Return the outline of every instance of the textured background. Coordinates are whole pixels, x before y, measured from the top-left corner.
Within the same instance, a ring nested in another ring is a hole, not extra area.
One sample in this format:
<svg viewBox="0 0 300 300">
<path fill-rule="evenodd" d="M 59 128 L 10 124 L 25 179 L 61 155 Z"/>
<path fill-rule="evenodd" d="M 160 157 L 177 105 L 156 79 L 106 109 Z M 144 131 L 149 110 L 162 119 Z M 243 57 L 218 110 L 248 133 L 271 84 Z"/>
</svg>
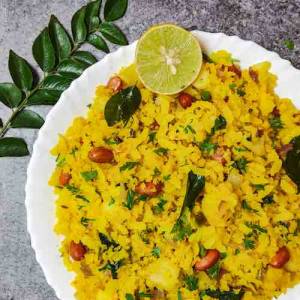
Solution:
<svg viewBox="0 0 300 300">
<path fill-rule="evenodd" d="M 126 16 L 118 23 L 127 35 L 129 42 L 134 41 L 150 25 L 161 22 L 172 22 L 188 27 L 195 25 L 201 30 L 213 32 L 222 32 L 232 35 L 237 35 L 244 39 L 251 39 L 268 49 L 276 51 L 283 57 L 290 60 L 296 67 L 300 67 L 299 49 L 300 45 L 300 0 L 245 0 L 241 1 L 225 0 L 129 0 L 129 6 Z M 0 158 L 0 300 L 37 300 L 56 299 L 54 292 L 47 284 L 40 268 L 35 259 L 26 229 L 26 214 L 24 204 L 24 187 L 26 179 L 26 168 L 30 157 L 24 158 Z M 47 24 L 50 15 L 54 14 L 68 27 L 72 14 L 86 1 L 56 0 L 0 0 L 0 82 L 10 80 L 7 68 L 8 50 L 12 49 L 35 65 L 31 56 L 31 46 L 34 39 L 42 28 Z M 16 130 L 9 133 L 12 135 L 16 134 L 25 138 L 31 149 L 37 133 L 33 130 Z M 283 40 L 289 38 L 294 39 L 296 46 L 296 50 L 290 51 L 283 46 Z M 0 118 L 6 118 L 9 112 L 0 104 Z M 45 116 L 50 108 L 44 107 L 35 109 Z M 96 54 L 100 59 L 103 55 L 98 52 Z"/>
</svg>

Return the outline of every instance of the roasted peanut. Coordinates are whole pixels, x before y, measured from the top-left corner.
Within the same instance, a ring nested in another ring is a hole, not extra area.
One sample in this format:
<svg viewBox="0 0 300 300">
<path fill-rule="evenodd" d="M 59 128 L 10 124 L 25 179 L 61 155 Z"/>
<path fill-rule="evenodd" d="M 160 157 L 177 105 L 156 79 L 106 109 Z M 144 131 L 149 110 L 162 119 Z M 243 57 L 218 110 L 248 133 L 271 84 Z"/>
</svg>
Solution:
<svg viewBox="0 0 300 300">
<path fill-rule="evenodd" d="M 240 68 L 233 64 L 233 65 L 228 66 L 228 71 L 231 72 L 235 73 L 238 77 L 241 77 L 242 74 Z"/>
<path fill-rule="evenodd" d="M 69 253 L 72 259 L 76 261 L 80 261 L 85 258 L 84 257 L 87 251 L 85 246 L 80 242 L 78 243 L 73 242 L 75 241 L 71 241 L 69 249 Z"/>
<path fill-rule="evenodd" d="M 121 78 L 117 76 L 115 76 L 111 78 L 110 79 L 107 84 L 107 87 L 113 90 L 113 92 L 116 92 L 114 93 L 121 91 L 123 87 L 123 84 Z"/>
<path fill-rule="evenodd" d="M 181 106 L 185 109 L 191 106 L 193 101 L 193 100 L 192 96 L 186 93 L 181 93 L 179 96 L 179 102 Z"/>
<path fill-rule="evenodd" d="M 150 197 L 154 197 L 161 193 L 163 187 L 161 183 L 156 184 L 151 181 L 152 182 L 142 182 L 135 186 L 135 192 L 141 195 L 145 195 Z"/>
<path fill-rule="evenodd" d="M 59 177 L 59 184 L 63 186 L 67 185 L 67 183 L 68 185 L 72 177 L 71 174 L 63 172 L 62 171 Z"/>
<path fill-rule="evenodd" d="M 205 271 L 206 270 L 210 268 L 214 265 L 216 264 L 220 257 L 220 253 L 218 250 L 214 249 L 209 249 L 204 257 L 200 259 L 194 264 L 194 268 L 195 272 Z"/>
<path fill-rule="evenodd" d="M 275 255 L 271 260 L 270 264 L 273 268 L 277 268 L 279 269 L 283 267 L 289 260 L 290 258 L 290 254 L 287 248 L 285 247 L 286 246 L 282 247 L 277 251 Z"/>
<path fill-rule="evenodd" d="M 276 150 L 277 153 L 281 159 L 284 159 L 288 152 L 292 150 L 293 150 L 293 146 L 295 146 L 291 143 L 287 144 L 286 144 L 281 147 L 277 147 Z"/>
<path fill-rule="evenodd" d="M 252 79 L 255 83 L 258 83 L 259 81 L 258 76 L 258 72 L 254 70 L 251 68 L 249 68 L 249 74 Z"/>
<path fill-rule="evenodd" d="M 89 151 L 89 153 L 88 156 L 90 160 L 96 163 L 109 163 L 113 161 L 114 157 L 113 152 L 109 149 L 103 148 L 105 147 L 96 147 Z"/>
<path fill-rule="evenodd" d="M 226 165 L 226 161 L 227 162 L 225 158 L 224 157 L 224 153 L 222 149 L 220 148 L 218 148 L 216 152 L 212 155 L 212 158 L 222 164 L 223 166 Z"/>
</svg>

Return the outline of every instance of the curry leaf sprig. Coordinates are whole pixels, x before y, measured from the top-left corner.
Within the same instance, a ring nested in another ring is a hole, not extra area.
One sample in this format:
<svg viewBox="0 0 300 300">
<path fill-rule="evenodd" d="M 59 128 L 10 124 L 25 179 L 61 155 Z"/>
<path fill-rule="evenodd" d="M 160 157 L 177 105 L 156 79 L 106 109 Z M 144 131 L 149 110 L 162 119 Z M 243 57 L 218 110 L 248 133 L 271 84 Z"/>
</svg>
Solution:
<svg viewBox="0 0 300 300">
<path fill-rule="evenodd" d="M 11 114 L 4 123 L 0 118 L 0 157 L 9 156 L 25 156 L 29 154 L 26 142 L 21 138 L 5 136 L 11 128 L 34 128 L 38 129 L 44 124 L 42 116 L 27 107 L 35 105 L 53 105 L 57 102 L 61 95 L 70 85 L 73 80 L 80 76 L 85 69 L 98 61 L 90 52 L 79 50 L 85 44 L 89 44 L 108 54 L 109 48 L 106 41 L 119 45 L 124 45 L 128 44 L 126 37 L 122 31 L 112 22 L 124 16 L 127 10 L 128 0 L 106 0 L 104 8 L 104 21 L 100 20 L 101 0 L 95 0 L 82 7 L 73 15 L 71 23 L 71 34 L 67 31 L 56 17 L 52 15 L 48 25 L 41 32 L 33 42 L 32 51 L 33 57 L 43 73 L 42 78 L 37 78 L 36 73 L 27 61 L 10 49 L 8 65 L 13 83 L 0 83 L 0 102 L 11 109 Z"/>
</svg>

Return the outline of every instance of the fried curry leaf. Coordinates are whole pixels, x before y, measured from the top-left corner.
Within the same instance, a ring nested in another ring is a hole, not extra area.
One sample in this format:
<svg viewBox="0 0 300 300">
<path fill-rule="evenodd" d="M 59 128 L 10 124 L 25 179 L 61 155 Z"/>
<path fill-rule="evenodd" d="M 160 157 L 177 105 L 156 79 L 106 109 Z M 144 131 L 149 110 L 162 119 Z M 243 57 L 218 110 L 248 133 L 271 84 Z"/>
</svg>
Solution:
<svg viewBox="0 0 300 300">
<path fill-rule="evenodd" d="M 198 175 L 190 171 L 188 175 L 187 185 L 186 192 L 183 204 L 180 215 L 181 217 L 187 207 L 190 211 L 194 208 L 195 202 L 200 193 L 204 188 L 205 184 L 205 177 L 201 175 Z"/>
<path fill-rule="evenodd" d="M 114 95 L 110 98 L 106 104 L 105 109 L 105 119 L 108 125 L 108 126 L 112 126 L 121 121 L 123 121 L 125 125 L 140 106 L 141 100 L 141 94 L 139 89 L 135 86 L 132 86 L 125 89 Z"/>
<path fill-rule="evenodd" d="M 183 203 L 179 217 L 172 229 L 171 233 L 174 233 L 174 240 L 183 240 L 186 236 L 190 236 L 192 233 L 192 228 L 187 219 L 186 213 L 188 210 L 190 211 L 194 208 L 196 200 L 200 193 L 204 189 L 205 183 L 205 177 L 194 173 L 191 170 L 188 175 L 187 186 L 185 197 Z"/>
<path fill-rule="evenodd" d="M 262 206 L 275 203 L 274 198 L 275 197 L 271 194 L 266 196 L 262 199 Z"/>
<path fill-rule="evenodd" d="M 243 290 L 240 290 L 237 294 L 233 291 L 222 291 L 218 289 L 216 290 L 207 289 L 202 293 L 200 295 L 200 299 L 202 299 L 202 297 L 206 295 L 216 299 L 223 300 L 240 300 L 243 298 L 244 292 Z"/>
<path fill-rule="evenodd" d="M 298 194 L 300 191 L 300 143 L 300 135 L 292 139 L 291 144 L 293 145 L 293 149 L 288 152 L 286 156 L 286 158 L 283 165 L 285 170 L 287 174 L 296 185 L 297 185 L 298 189 Z"/>
</svg>

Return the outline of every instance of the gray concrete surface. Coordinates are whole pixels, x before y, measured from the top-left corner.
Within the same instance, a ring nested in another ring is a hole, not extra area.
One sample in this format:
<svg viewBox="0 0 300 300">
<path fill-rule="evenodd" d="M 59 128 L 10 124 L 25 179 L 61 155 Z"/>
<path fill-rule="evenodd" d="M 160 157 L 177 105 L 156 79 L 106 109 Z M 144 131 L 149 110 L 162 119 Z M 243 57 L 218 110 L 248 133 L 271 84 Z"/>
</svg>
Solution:
<svg viewBox="0 0 300 300">
<path fill-rule="evenodd" d="M 188 27 L 195 25 L 201 30 L 213 32 L 221 32 L 237 35 L 244 39 L 250 39 L 269 49 L 277 52 L 283 57 L 290 60 L 296 67 L 300 67 L 299 49 L 300 45 L 300 0 L 245 0 L 241 1 L 227 0 L 129 0 L 129 8 L 125 17 L 118 23 L 127 35 L 129 41 L 134 41 L 148 26 L 162 22 L 172 22 Z M 26 169 L 30 157 L 23 158 L 0 158 L 0 300 L 36 300 L 57 299 L 53 290 L 47 284 L 41 269 L 37 263 L 30 245 L 30 240 L 26 230 L 26 215 L 24 203 L 25 194 L 24 189 L 26 178 Z M 54 14 L 68 27 L 72 13 L 86 1 L 80 0 L 0 0 L 0 82 L 9 81 L 9 74 L 7 70 L 7 59 L 9 49 L 14 49 L 18 54 L 23 56 L 35 65 L 31 55 L 31 48 L 32 42 L 41 29 L 47 24 L 50 14 Z M 9 135 L 17 135 L 25 138 L 31 149 L 37 133 L 33 130 L 14 130 Z M 287 38 L 294 39 L 296 46 L 296 50 L 290 51 L 283 46 L 283 41 Z M 8 115 L 8 110 L 0 104 L 0 118 L 5 119 Z M 37 107 L 37 111 L 44 115 L 49 111 L 48 107 Z M 95 52 L 99 59 L 104 55 L 99 52 Z"/>
</svg>

